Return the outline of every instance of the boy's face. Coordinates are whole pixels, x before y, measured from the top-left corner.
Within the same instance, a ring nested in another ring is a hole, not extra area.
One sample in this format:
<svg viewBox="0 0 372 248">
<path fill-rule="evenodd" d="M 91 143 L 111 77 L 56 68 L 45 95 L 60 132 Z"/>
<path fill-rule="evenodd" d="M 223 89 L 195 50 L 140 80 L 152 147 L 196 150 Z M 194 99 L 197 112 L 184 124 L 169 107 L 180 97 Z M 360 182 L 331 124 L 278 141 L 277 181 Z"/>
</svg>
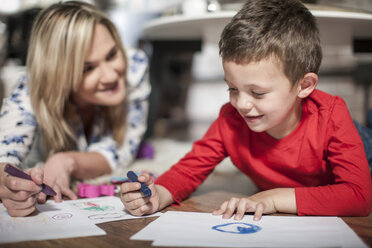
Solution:
<svg viewBox="0 0 372 248">
<path fill-rule="evenodd" d="M 283 72 L 280 64 L 275 59 L 266 59 L 261 61 L 247 64 L 237 64 L 233 62 L 224 61 L 223 66 L 225 74 L 225 80 L 229 88 L 230 100 L 231 104 L 237 109 L 251 130 L 257 132 L 266 132 L 274 138 L 279 139 L 283 138 L 294 130 L 298 124 L 301 118 L 301 99 L 297 97 L 299 90 L 297 85 L 293 86 Z"/>
</svg>

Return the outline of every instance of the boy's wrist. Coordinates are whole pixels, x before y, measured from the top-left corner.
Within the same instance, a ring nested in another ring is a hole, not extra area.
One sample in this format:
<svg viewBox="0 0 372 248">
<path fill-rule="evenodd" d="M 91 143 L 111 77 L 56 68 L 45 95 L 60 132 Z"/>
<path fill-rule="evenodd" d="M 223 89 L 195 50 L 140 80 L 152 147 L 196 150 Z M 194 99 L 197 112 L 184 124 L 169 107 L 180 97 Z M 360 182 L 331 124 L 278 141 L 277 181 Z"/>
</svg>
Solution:
<svg viewBox="0 0 372 248">
<path fill-rule="evenodd" d="M 164 186 L 158 185 L 156 183 L 155 187 L 158 193 L 159 197 L 159 206 L 157 210 L 154 212 L 159 211 L 165 208 L 174 202 L 173 198 L 171 194 Z"/>
<path fill-rule="evenodd" d="M 297 208 L 295 196 L 295 189 L 293 188 L 277 188 L 272 190 L 274 191 L 273 197 L 274 207 L 275 208 L 277 212 L 288 213 L 296 214 L 297 212 Z"/>
</svg>

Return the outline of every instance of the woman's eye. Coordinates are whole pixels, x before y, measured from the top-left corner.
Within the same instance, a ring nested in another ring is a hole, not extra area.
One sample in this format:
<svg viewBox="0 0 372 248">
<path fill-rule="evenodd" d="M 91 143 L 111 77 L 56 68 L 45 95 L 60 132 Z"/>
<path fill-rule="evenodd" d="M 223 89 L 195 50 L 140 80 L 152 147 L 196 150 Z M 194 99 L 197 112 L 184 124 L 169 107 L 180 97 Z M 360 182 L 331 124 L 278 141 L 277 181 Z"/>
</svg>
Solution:
<svg viewBox="0 0 372 248">
<path fill-rule="evenodd" d="M 117 53 L 117 49 L 115 48 L 111 50 L 109 54 L 108 54 L 106 59 L 108 60 L 112 60 L 111 59 L 115 58 L 115 57 Z"/>
<path fill-rule="evenodd" d="M 92 66 L 85 66 L 83 70 L 83 74 L 85 74 L 93 70 L 95 68 Z"/>
</svg>

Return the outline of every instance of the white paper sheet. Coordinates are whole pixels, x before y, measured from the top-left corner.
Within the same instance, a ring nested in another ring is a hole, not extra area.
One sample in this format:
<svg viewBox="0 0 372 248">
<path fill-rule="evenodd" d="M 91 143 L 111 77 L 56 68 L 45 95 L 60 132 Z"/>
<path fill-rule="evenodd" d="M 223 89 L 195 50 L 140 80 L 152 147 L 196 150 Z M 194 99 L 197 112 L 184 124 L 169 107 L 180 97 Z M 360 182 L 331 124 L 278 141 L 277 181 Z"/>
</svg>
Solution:
<svg viewBox="0 0 372 248">
<path fill-rule="evenodd" d="M 246 216 L 240 221 L 236 221 L 232 219 L 224 219 L 220 216 L 214 216 L 209 213 L 198 213 L 188 212 L 168 211 L 156 220 L 151 223 L 139 232 L 131 237 L 131 239 L 142 240 L 154 240 L 153 245 L 158 246 L 174 246 L 227 247 L 367 247 L 341 219 L 336 217 L 308 217 L 286 216 L 265 216 L 258 222 L 253 220 L 253 216 Z"/>
<path fill-rule="evenodd" d="M 109 196 L 105 197 L 91 198 L 63 201 L 67 204 L 73 207 L 82 214 L 84 215 L 95 224 L 113 221 L 128 219 L 140 218 L 149 217 L 159 216 L 162 214 L 159 212 L 152 215 L 142 216 L 139 217 L 131 215 L 126 211 L 124 206 L 119 198 L 114 196 Z"/>
<path fill-rule="evenodd" d="M 0 243 L 8 243 L 32 240 L 41 240 L 66 238 L 101 235 L 105 235 L 107 233 L 95 225 L 85 217 L 65 203 L 55 203 L 53 200 L 41 205 L 37 205 L 38 213 L 34 215 L 26 217 L 11 217 L 4 206 L 0 203 Z"/>
</svg>

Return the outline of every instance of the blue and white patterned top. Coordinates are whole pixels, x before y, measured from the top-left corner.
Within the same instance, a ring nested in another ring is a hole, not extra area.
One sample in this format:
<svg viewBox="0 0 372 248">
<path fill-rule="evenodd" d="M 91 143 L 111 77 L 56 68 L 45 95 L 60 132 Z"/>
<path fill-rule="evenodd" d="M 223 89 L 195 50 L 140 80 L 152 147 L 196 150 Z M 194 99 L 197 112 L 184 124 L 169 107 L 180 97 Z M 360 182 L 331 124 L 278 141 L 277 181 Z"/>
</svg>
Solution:
<svg viewBox="0 0 372 248">
<path fill-rule="evenodd" d="M 89 142 L 87 141 L 82 122 L 76 133 L 77 140 L 76 149 L 82 151 L 98 152 L 106 158 L 113 172 L 117 167 L 125 167 L 129 166 L 136 156 L 139 145 L 146 129 L 148 110 L 148 99 L 151 89 L 148 77 L 148 60 L 145 54 L 141 51 L 133 49 L 127 49 L 126 52 L 128 60 L 128 105 L 127 128 L 123 144 L 119 148 L 112 136 L 111 130 L 106 130 L 102 131 L 103 119 L 96 118 L 93 123 L 92 134 Z M 19 83 L 8 98 L 4 99 L 0 115 L 0 162 L 4 162 L 11 163 L 24 168 L 34 167 L 37 162 L 45 162 L 45 158 L 42 157 L 40 138 L 35 117 L 30 101 L 29 91 L 27 83 L 27 79 L 24 75 L 19 81 Z"/>
</svg>

